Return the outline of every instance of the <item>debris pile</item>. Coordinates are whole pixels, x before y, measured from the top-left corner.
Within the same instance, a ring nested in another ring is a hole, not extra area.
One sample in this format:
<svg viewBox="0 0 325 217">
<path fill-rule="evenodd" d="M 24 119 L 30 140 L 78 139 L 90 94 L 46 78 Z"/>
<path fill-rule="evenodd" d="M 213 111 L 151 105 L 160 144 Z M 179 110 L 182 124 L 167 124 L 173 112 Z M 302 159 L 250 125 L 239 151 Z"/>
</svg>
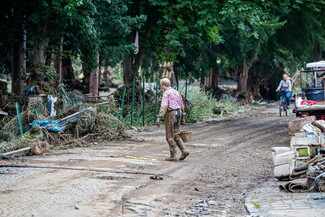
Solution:
<svg viewBox="0 0 325 217">
<path fill-rule="evenodd" d="M 0 143 L 0 156 L 6 156 L 2 153 L 6 153 L 23 148 L 30 147 L 33 154 L 41 154 L 51 148 L 57 147 L 64 148 L 74 146 L 86 146 L 91 143 L 100 140 L 121 140 L 130 138 L 125 131 L 127 127 L 112 114 L 107 111 L 119 110 L 118 108 L 106 109 L 102 109 L 103 106 L 110 107 L 115 107 L 115 103 L 86 104 L 84 99 L 74 91 L 73 97 L 60 85 L 61 93 L 58 97 L 48 96 L 34 96 L 28 98 L 28 104 L 19 115 L 15 116 L 0 128 L 0 140 L 5 142 Z M 21 130 L 18 124 L 21 123 Z"/>
<path fill-rule="evenodd" d="M 325 192 L 325 121 L 321 120 L 316 120 L 316 116 L 312 116 L 295 120 L 294 120 L 289 123 L 288 130 L 289 134 L 292 135 L 290 142 L 290 147 L 275 147 L 271 149 L 274 165 L 274 176 L 282 181 L 288 181 L 285 183 L 280 185 L 280 189 L 289 192 L 318 191 Z"/>
<path fill-rule="evenodd" d="M 42 98 L 40 97 L 29 97 L 28 102 L 26 109 L 26 111 L 24 111 L 20 114 L 21 122 L 23 127 L 23 131 L 26 132 L 30 129 L 29 123 L 31 123 L 37 120 L 40 120 L 44 118 L 47 114 L 45 104 Z M 18 126 L 18 116 L 16 116 L 10 120 L 1 128 L 0 133 L 0 140 L 4 140 L 6 141 L 16 137 L 20 134 L 20 130 Z"/>
<path fill-rule="evenodd" d="M 87 112 L 81 113 L 79 117 L 78 116 L 78 121 L 70 122 L 67 127 L 68 133 L 76 136 L 76 138 L 98 139 L 109 140 L 122 140 L 130 137 L 124 131 L 126 128 L 123 123 L 116 118 L 116 117 L 111 114 L 107 114 L 102 112 L 97 113 L 94 109 Z"/>
</svg>

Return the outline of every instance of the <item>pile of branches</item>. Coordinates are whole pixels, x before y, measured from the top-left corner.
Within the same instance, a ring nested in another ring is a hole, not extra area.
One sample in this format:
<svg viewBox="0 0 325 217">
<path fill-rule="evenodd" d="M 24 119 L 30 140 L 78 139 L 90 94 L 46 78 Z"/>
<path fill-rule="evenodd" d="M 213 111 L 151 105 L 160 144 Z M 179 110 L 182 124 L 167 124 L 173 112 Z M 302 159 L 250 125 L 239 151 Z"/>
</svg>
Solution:
<svg viewBox="0 0 325 217">
<path fill-rule="evenodd" d="M 52 118 L 46 116 L 46 109 L 45 108 L 35 106 L 36 101 L 31 100 L 28 111 L 21 112 L 21 118 L 25 134 L 20 137 L 17 117 L 12 118 L 2 129 L 0 132 L 0 139 L 7 142 L 0 143 L 0 146 L 4 148 L 1 152 L 5 152 L 30 146 L 35 153 L 42 153 L 48 151 L 49 148 L 66 148 L 88 146 L 93 143 L 104 140 L 123 140 L 130 139 L 130 137 L 126 132 L 127 127 L 112 114 L 105 111 L 100 111 L 96 105 L 92 105 L 92 109 L 86 112 L 81 113 L 75 122 L 68 123 L 63 132 L 51 132 L 46 129 L 39 126 L 30 129 L 29 123 L 38 120 L 48 120 Z M 71 108 L 67 111 L 58 115 L 58 117 L 63 118 L 77 112 L 85 110 L 85 108 L 89 108 L 90 104 L 79 104 Z M 44 105 L 44 103 L 40 103 L 37 101 L 39 105 Z M 38 113 L 35 113 L 35 108 L 37 108 Z"/>
<path fill-rule="evenodd" d="M 111 141 L 112 140 L 124 140 L 132 138 L 126 133 L 127 126 L 116 118 L 114 115 L 103 112 L 99 112 L 95 108 L 93 111 L 84 113 L 78 117 L 78 121 L 74 123 L 69 123 L 66 130 L 61 134 L 59 134 L 59 145 L 68 145 L 87 146 L 87 144 L 101 140 Z M 57 138 L 55 142 L 58 144 Z"/>
<path fill-rule="evenodd" d="M 2 148 L 1 152 L 8 152 L 27 147 L 31 147 L 31 154 L 41 154 L 49 151 L 49 144 L 46 138 L 46 136 L 48 133 L 48 131 L 38 126 L 36 126 L 28 132 L 23 135 L 22 137 L 16 138 L 10 141 L 2 142 L 1 141 L 0 145 L 3 149 Z"/>
<path fill-rule="evenodd" d="M 30 130 L 29 122 L 30 123 L 31 123 L 35 121 L 44 119 L 47 115 L 46 106 L 45 108 L 45 103 L 42 98 L 43 97 L 31 97 L 28 99 L 28 103 L 26 107 L 25 111 L 21 112 L 20 117 L 21 115 L 21 119 L 23 130 L 23 132 L 26 132 Z M 4 141 L 8 141 L 13 139 L 20 135 L 20 130 L 18 124 L 18 118 L 19 117 L 15 116 L 9 120 L 1 127 L 0 134 L 0 140 Z"/>
</svg>

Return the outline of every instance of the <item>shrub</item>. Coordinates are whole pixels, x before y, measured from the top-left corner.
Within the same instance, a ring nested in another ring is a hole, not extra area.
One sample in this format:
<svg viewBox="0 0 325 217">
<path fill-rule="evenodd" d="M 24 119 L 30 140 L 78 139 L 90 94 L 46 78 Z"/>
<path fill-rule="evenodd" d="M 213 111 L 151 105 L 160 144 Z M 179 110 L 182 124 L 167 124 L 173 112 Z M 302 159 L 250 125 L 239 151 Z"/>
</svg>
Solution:
<svg viewBox="0 0 325 217">
<path fill-rule="evenodd" d="M 186 103 L 187 105 L 186 111 L 188 118 L 187 116 L 187 121 L 190 122 L 194 122 L 203 120 L 207 118 L 213 117 L 215 116 L 213 112 L 216 105 L 216 99 L 211 93 L 207 92 L 199 87 L 188 87 L 187 98 L 188 103 Z M 185 92 L 186 91 L 182 90 L 182 95 L 185 96 Z"/>
</svg>

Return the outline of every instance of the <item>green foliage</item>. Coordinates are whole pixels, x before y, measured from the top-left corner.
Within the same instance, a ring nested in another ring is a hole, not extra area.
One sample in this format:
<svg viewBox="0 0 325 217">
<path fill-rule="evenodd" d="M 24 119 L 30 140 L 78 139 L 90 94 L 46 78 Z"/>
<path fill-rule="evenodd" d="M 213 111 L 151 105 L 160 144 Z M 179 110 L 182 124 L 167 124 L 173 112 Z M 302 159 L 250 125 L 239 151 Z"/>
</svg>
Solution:
<svg viewBox="0 0 325 217">
<path fill-rule="evenodd" d="M 74 59 L 79 58 L 79 71 L 83 70 L 87 81 L 91 69 L 99 65 L 115 67 L 128 55 L 133 59 L 133 68 L 137 75 L 140 67 L 147 78 L 156 79 L 161 65 L 166 62 L 173 62 L 174 70 L 179 78 L 201 78 L 210 74 L 213 69 L 217 69 L 221 72 L 220 76 L 228 76 L 238 79 L 241 66 L 247 64 L 249 71 L 251 90 L 255 90 L 252 84 L 262 85 L 267 82 L 271 83 L 274 76 L 285 72 L 293 72 L 302 67 L 304 62 L 318 60 L 325 45 L 325 33 L 324 29 L 325 19 L 323 15 L 325 8 L 324 0 L 260 1 L 228 0 L 221 1 L 213 0 L 198 1 L 194 0 L 142 0 L 139 9 L 136 13 L 131 9 L 139 1 L 121 0 L 41 0 L 35 1 L 3 0 L 0 4 L 0 74 L 11 74 L 13 48 L 22 41 L 22 35 L 27 34 L 27 67 L 40 64 L 52 65 L 52 55 L 67 57 Z M 139 33 L 140 54 L 134 55 L 134 43 L 129 36 L 136 31 Z M 38 52 L 43 55 L 43 61 L 37 60 Z M 53 73 L 44 75 L 49 79 L 54 79 Z M 28 69 L 27 74 L 32 71 Z M 63 46 L 63 51 L 59 49 Z"/>
<path fill-rule="evenodd" d="M 215 0 L 199 1 L 160 1 L 150 0 L 148 6 L 143 10 L 147 17 L 147 22 L 145 26 L 143 34 L 145 39 L 149 35 L 149 39 L 143 41 L 143 47 L 147 61 L 143 63 L 143 69 L 150 72 L 157 71 L 158 66 L 164 62 L 172 62 L 179 63 L 181 70 L 176 69 L 183 74 L 190 74 L 182 72 L 190 70 L 194 74 L 201 74 L 202 64 L 207 64 L 207 62 L 203 62 L 204 58 L 200 58 L 200 54 L 201 47 L 206 47 L 206 44 L 212 42 L 212 46 L 221 42 L 218 22 L 219 18 L 218 13 L 218 8 L 219 4 Z M 195 62 L 199 64 L 192 64 L 194 59 L 198 57 Z M 187 60 L 187 67 L 184 67 L 185 61 Z M 197 67 L 193 69 L 196 65 Z"/>
<path fill-rule="evenodd" d="M 15 1 L 4 0 L 0 6 L 0 49 L 1 47 L 0 57 L 7 57 L 0 59 L 0 70 L 2 66 L 4 71 L 9 72 L 11 48 L 22 39 L 16 33 L 23 28 L 27 31 L 27 45 L 29 48 L 27 51 L 27 60 L 34 65 L 40 64 L 35 57 L 38 51 L 46 49 L 44 55 L 47 59 L 53 54 L 64 56 L 65 55 L 72 57 L 80 57 L 83 65 L 90 70 L 97 66 L 97 57 L 100 55 L 101 64 L 108 66 L 114 66 L 122 60 L 124 56 L 132 51 L 134 47 L 127 41 L 127 35 L 134 29 L 140 28 L 145 18 L 144 14 L 136 17 L 132 17 L 128 15 L 129 0 L 96 0 L 92 1 L 84 0 L 57 0 L 23 1 L 13 0 Z M 63 40 L 64 53 L 59 50 Z M 45 48 L 39 46 L 45 43 Z M 46 64 L 50 65 L 50 60 Z M 11 23 L 15 23 L 14 27 Z"/>
<path fill-rule="evenodd" d="M 219 115 L 220 116 L 230 116 L 234 114 L 240 110 L 241 109 L 243 109 L 239 104 L 227 98 L 225 99 L 223 99 L 217 100 L 216 105 L 215 103 L 214 113 Z"/>
<path fill-rule="evenodd" d="M 145 126 L 151 126 L 155 124 L 154 121 L 154 107 L 152 104 L 148 103 L 146 103 L 145 108 Z M 135 107 L 133 117 L 133 126 L 136 127 L 143 127 L 143 118 L 142 105 L 140 105 Z M 123 113 L 125 114 L 121 120 L 124 123 L 130 125 L 131 115 L 131 107 L 132 106 L 128 105 L 124 107 L 124 111 Z M 164 123 L 163 120 L 162 123 Z"/>
<path fill-rule="evenodd" d="M 123 83 L 123 72 L 121 68 L 113 68 L 112 75 L 113 73 L 114 78 L 112 82 L 116 83 L 117 84 Z"/>
<path fill-rule="evenodd" d="M 44 77 L 44 81 L 48 81 L 57 79 L 58 78 L 58 74 L 57 73 L 54 69 L 53 67 L 43 64 L 37 64 L 39 65 L 34 65 L 28 68 L 28 69 L 22 78 L 23 80 L 28 81 L 32 80 L 32 76 L 34 71 L 39 71 L 43 73 Z"/>
<path fill-rule="evenodd" d="M 216 105 L 216 99 L 209 93 L 202 89 L 198 87 L 190 87 L 189 89 L 188 87 L 187 100 L 188 100 L 190 104 L 189 103 L 186 110 L 186 114 L 190 117 L 188 121 L 193 122 L 199 121 L 203 120 L 207 118 L 214 117 L 214 109 Z M 182 93 L 183 97 L 185 95 L 184 91 L 182 91 Z"/>
<path fill-rule="evenodd" d="M 191 86 L 193 87 L 189 87 L 187 94 L 187 106 L 185 110 L 186 116 L 186 121 L 191 123 L 204 120 L 208 118 L 218 117 L 220 116 L 220 112 L 219 108 L 222 107 L 224 112 L 223 112 L 222 116 L 227 116 L 235 114 L 239 109 L 243 109 L 236 103 L 228 99 L 220 100 L 217 101 L 212 95 L 199 87 L 195 87 Z M 145 105 L 145 126 L 150 126 L 155 124 L 154 119 L 155 107 L 153 103 L 147 101 Z M 135 127 L 143 127 L 142 105 L 135 106 L 134 114 L 133 118 Z M 121 121 L 126 124 L 130 124 L 131 114 L 131 106 L 127 104 L 124 108 L 123 117 Z M 115 115 L 118 115 L 117 110 L 107 110 L 107 112 L 110 112 Z M 185 94 L 184 89 L 182 89 L 181 92 L 184 98 Z M 160 100 L 157 106 L 160 107 Z M 162 119 L 162 124 L 164 123 Z"/>
<path fill-rule="evenodd" d="M 132 31 L 132 30 L 141 28 L 142 24 L 146 19 L 146 15 L 141 15 L 134 17 L 128 16 L 128 5 L 129 1 L 125 0 L 105 1 L 101 0 L 97 0 L 95 3 L 97 10 L 95 21 L 95 25 L 98 37 L 100 41 L 99 48 L 101 60 L 103 65 L 113 67 L 123 59 L 125 55 L 130 53 L 134 50 L 134 46 L 128 43 L 127 37 Z"/>
<path fill-rule="evenodd" d="M 266 43 L 271 36 L 286 23 L 280 20 L 280 16 L 278 16 L 276 6 L 270 2 L 245 1 L 237 0 L 235 1 L 226 1 L 220 13 L 223 17 L 222 19 L 223 27 L 220 33 L 223 35 L 224 43 L 222 46 L 223 52 L 230 61 L 227 62 L 234 63 L 232 66 L 241 64 L 241 62 L 244 58 L 248 58 L 254 54 L 249 55 L 250 53 L 260 51 L 256 49 L 257 43 Z M 282 4 L 284 10 L 288 5 Z"/>
</svg>

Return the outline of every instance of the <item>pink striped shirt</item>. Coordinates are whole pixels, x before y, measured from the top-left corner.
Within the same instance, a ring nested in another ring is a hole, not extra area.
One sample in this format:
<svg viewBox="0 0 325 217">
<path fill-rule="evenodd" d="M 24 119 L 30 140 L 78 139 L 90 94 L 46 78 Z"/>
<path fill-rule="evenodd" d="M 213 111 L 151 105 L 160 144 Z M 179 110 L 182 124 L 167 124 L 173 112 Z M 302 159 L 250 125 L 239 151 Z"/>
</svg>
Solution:
<svg viewBox="0 0 325 217">
<path fill-rule="evenodd" d="M 177 91 L 172 88 L 169 89 L 164 92 L 164 93 L 162 98 L 161 107 L 167 107 L 168 109 L 175 110 L 180 108 L 184 108 L 185 107 L 184 104 L 181 94 Z"/>
</svg>

